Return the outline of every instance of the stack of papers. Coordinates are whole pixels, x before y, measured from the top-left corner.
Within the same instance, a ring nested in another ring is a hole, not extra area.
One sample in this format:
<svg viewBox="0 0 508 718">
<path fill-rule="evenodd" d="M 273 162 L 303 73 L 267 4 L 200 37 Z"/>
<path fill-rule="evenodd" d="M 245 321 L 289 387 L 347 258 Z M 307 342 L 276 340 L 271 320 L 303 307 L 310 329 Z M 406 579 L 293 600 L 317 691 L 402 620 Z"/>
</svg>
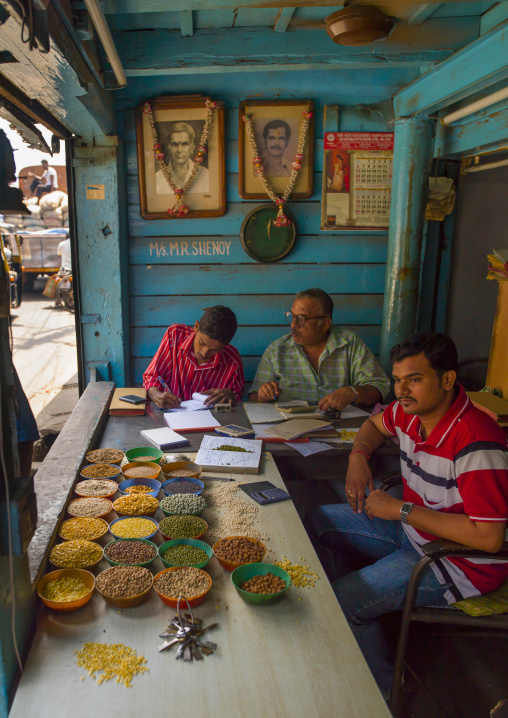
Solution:
<svg viewBox="0 0 508 718">
<path fill-rule="evenodd" d="M 146 430 L 142 430 L 140 433 L 145 439 L 157 448 L 163 451 L 165 451 L 171 448 L 189 444 L 189 440 L 168 428 L 163 427 L 158 429 Z"/>
<path fill-rule="evenodd" d="M 276 408 L 272 403 L 256 403 L 246 402 L 243 406 L 251 424 L 265 423 L 276 423 L 285 421 L 285 417 Z"/>
<path fill-rule="evenodd" d="M 311 419 L 292 419 L 279 424 L 278 426 L 265 429 L 265 434 L 281 438 L 286 441 L 290 441 L 297 438 L 314 432 L 318 432 L 324 429 L 334 428 L 332 424 L 326 421 L 319 421 Z"/>
</svg>

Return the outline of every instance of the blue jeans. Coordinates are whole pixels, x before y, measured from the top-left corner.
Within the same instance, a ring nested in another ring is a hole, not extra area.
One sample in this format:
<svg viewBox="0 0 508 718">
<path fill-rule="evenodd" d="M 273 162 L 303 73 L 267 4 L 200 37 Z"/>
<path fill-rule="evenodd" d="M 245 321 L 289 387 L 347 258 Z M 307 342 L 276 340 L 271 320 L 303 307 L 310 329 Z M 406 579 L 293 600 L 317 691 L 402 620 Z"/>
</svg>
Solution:
<svg viewBox="0 0 508 718">
<path fill-rule="evenodd" d="M 393 675 L 393 655 L 390 641 L 380 616 L 402 609 L 410 576 L 415 565 L 421 557 L 408 540 L 399 521 L 388 521 L 376 518 L 370 519 L 365 513 L 355 514 L 347 503 L 320 507 L 309 512 L 306 518 L 307 529 L 330 580 L 337 598 L 368 664 L 385 698 L 389 699 Z M 449 603 L 443 596 L 452 584 L 440 584 L 431 567 L 426 567 L 416 597 L 416 606 L 445 606 Z"/>
</svg>

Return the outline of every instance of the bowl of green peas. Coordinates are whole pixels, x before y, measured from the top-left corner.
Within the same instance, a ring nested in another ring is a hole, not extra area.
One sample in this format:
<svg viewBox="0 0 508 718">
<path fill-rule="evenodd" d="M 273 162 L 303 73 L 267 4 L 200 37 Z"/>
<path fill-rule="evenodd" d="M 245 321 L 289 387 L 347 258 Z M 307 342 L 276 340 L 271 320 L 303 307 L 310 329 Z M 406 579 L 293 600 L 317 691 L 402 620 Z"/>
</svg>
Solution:
<svg viewBox="0 0 508 718">
<path fill-rule="evenodd" d="M 159 547 L 159 555 L 165 567 L 168 568 L 180 566 L 189 566 L 202 569 L 208 564 L 213 555 L 213 549 L 206 543 L 197 539 L 187 538 L 168 540 Z"/>
</svg>

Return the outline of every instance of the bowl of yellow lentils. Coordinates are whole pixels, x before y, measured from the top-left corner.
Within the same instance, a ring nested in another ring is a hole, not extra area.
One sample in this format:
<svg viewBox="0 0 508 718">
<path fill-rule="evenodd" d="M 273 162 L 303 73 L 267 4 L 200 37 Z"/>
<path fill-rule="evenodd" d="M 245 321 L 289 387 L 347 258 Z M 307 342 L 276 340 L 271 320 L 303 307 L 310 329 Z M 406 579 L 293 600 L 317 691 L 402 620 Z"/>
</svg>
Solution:
<svg viewBox="0 0 508 718">
<path fill-rule="evenodd" d="M 37 592 L 40 598 L 47 607 L 54 610 L 67 612 L 77 610 L 88 603 L 92 595 L 95 585 L 95 578 L 93 574 L 83 569 L 67 568 L 53 571 L 43 576 L 37 584 Z"/>
</svg>

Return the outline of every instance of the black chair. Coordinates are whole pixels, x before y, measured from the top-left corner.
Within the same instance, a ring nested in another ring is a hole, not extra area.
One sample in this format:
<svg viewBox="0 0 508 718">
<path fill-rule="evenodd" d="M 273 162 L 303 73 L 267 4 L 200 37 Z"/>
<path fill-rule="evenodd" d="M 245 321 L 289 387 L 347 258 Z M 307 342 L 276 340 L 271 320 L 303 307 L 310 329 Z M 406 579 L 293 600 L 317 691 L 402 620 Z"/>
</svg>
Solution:
<svg viewBox="0 0 508 718">
<path fill-rule="evenodd" d="M 416 595 L 423 571 L 428 565 L 439 559 L 447 557 L 478 558 L 499 558 L 508 559 L 508 542 L 504 543 L 500 551 L 494 554 L 469 547 L 444 539 L 440 539 L 421 546 L 424 555 L 415 566 L 409 581 L 403 610 L 399 637 L 396 652 L 390 707 L 394 717 L 398 716 L 399 703 L 401 692 L 401 684 L 410 623 L 414 621 L 491 629 L 508 629 L 508 614 L 497 614 L 486 616 L 472 616 L 456 608 L 422 607 L 415 608 Z M 382 490 L 387 490 L 402 480 L 399 475 L 389 477 L 384 480 Z"/>
</svg>

